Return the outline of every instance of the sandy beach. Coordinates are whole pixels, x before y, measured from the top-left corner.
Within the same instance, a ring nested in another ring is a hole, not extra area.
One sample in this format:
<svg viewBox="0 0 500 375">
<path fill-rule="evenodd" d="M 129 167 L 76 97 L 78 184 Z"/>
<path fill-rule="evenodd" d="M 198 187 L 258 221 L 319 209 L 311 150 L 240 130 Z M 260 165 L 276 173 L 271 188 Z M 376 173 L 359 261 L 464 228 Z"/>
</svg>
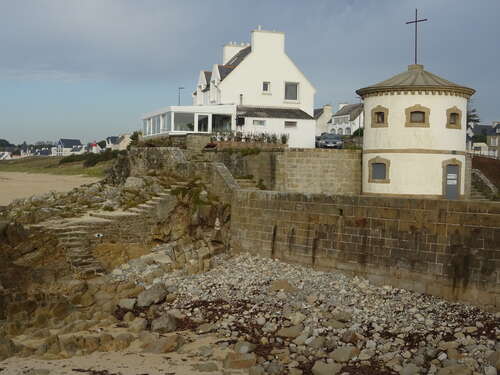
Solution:
<svg viewBox="0 0 500 375">
<path fill-rule="evenodd" d="M 0 206 L 4 206 L 16 199 L 29 197 L 33 195 L 37 195 L 49 192 L 49 191 L 66 192 L 78 186 L 99 181 L 99 178 L 87 177 L 83 176 L 65 175 L 37 174 L 31 173 L 9 172 L 0 172 Z"/>
</svg>

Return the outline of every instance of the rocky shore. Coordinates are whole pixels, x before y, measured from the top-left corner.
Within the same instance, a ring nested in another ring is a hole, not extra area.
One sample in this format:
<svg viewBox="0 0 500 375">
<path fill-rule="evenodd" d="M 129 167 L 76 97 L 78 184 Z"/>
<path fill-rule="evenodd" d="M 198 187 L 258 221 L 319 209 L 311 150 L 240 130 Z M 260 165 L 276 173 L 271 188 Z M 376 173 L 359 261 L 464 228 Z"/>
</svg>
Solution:
<svg viewBox="0 0 500 375">
<path fill-rule="evenodd" d="M 32 334 L 41 338 L 36 342 L 23 342 L 27 337 L 14 337 L 11 346 L 23 347 L 24 355 L 34 355 L 47 359 L 87 356 L 95 352 L 120 351 L 128 353 L 164 353 L 189 354 L 189 358 L 179 361 L 189 363 L 192 372 L 228 373 L 244 371 L 250 374 L 440 374 L 496 374 L 500 366 L 500 315 L 488 313 L 467 305 L 450 303 L 436 298 L 386 286 L 377 288 L 362 278 L 350 278 L 337 273 L 321 272 L 272 260 L 243 255 L 231 257 L 225 253 L 212 257 L 212 270 L 194 274 L 185 268 L 166 272 L 152 279 L 146 260 L 137 260 L 106 277 L 86 285 L 87 290 L 79 299 L 80 304 L 93 306 L 93 315 L 86 318 L 82 313 L 65 319 L 65 323 L 54 329 L 42 328 Z M 12 358 L 0 365 L 9 374 L 16 362 Z M 119 282 L 127 272 L 135 274 L 135 283 Z M 97 366 L 89 363 L 88 368 L 101 371 L 114 368 L 104 364 Z M 0 356 L 8 345 L 5 340 L 0 343 Z M 167 370 L 171 361 L 169 357 L 161 361 Z M 147 365 L 138 373 L 150 373 Z"/>
</svg>

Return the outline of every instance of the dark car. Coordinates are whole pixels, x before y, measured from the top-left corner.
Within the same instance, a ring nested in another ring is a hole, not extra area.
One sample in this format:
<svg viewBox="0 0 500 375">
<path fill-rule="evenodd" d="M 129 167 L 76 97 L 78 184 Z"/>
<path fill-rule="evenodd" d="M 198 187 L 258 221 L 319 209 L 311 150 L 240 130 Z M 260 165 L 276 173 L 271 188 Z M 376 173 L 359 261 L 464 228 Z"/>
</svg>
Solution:
<svg viewBox="0 0 500 375">
<path fill-rule="evenodd" d="M 337 135 L 328 133 L 321 136 L 317 143 L 319 148 L 328 148 L 341 149 L 343 146 L 343 141 L 341 137 Z"/>
</svg>

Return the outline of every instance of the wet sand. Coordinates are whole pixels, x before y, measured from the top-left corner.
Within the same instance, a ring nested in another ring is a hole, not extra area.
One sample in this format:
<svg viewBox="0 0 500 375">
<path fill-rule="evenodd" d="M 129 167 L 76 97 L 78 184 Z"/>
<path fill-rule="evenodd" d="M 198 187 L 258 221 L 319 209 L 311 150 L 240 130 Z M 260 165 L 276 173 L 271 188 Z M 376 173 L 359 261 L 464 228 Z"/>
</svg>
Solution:
<svg viewBox="0 0 500 375">
<path fill-rule="evenodd" d="M 29 197 L 33 195 L 37 195 L 46 193 L 50 191 L 65 192 L 70 190 L 78 186 L 99 181 L 101 179 L 91 177 L 67 175 L 34 174 L 30 173 L 9 172 L 0 172 L 0 206 L 7 205 L 16 199 Z"/>
</svg>

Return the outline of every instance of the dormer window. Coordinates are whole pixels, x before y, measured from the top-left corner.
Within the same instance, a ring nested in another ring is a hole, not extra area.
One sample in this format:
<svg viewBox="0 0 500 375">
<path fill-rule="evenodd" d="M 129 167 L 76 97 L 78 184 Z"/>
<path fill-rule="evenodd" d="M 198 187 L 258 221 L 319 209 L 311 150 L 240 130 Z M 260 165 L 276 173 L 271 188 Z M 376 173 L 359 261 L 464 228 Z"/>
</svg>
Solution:
<svg viewBox="0 0 500 375">
<path fill-rule="evenodd" d="M 285 82 L 285 100 L 296 101 L 298 100 L 298 83 L 289 82 Z"/>
<path fill-rule="evenodd" d="M 447 119 L 446 128 L 455 129 L 461 129 L 462 116 L 462 112 L 461 111 L 458 107 L 454 106 L 454 107 L 448 109 L 447 112 Z"/>
<path fill-rule="evenodd" d="M 264 81 L 262 85 L 262 92 L 265 93 L 270 93 L 271 91 L 271 83 L 268 81 Z"/>
<path fill-rule="evenodd" d="M 430 109 L 418 104 L 411 107 L 405 109 L 406 120 L 405 125 L 407 127 L 430 127 L 429 123 Z"/>
</svg>

